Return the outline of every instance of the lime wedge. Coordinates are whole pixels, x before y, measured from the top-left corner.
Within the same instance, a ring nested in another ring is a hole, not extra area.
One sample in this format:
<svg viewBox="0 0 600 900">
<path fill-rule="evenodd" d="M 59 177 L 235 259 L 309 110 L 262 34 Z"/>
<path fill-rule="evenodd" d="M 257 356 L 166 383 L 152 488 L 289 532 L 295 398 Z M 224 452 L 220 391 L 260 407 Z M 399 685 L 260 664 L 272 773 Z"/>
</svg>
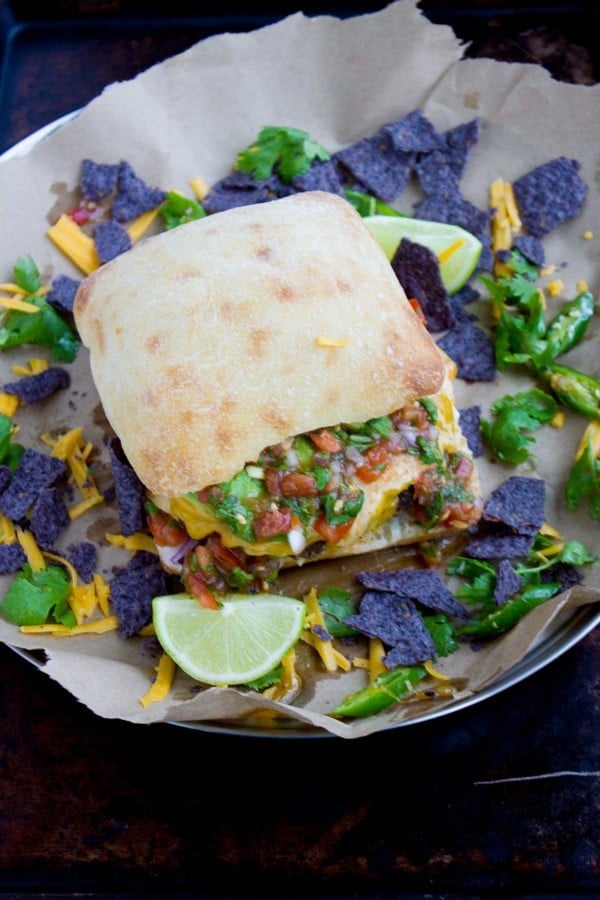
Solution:
<svg viewBox="0 0 600 900">
<path fill-rule="evenodd" d="M 153 620 L 156 636 L 163 649 L 183 671 L 196 680 L 212 685 L 233 684 L 244 684 L 270 672 L 297 641 L 303 628 L 306 612 L 304 603 L 296 599 L 275 595 L 228 595 L 223 598 L 221 609 L 215 610 L 204 608 L 194 597 L 184 594 L 156 597 L 153 602 Z"/>
<path fill-rule="evenodd" d="M 426 246 L 438 256 L 442 281 L 449 294 L 453 294 L 464 286 L 474 272 L 482 251 L 482 243 L 477 237 L 459 226 L 417 219 L 406 216 L 373 215 L 363 217 L 364 221 L 390 260 L 399 246 L 401 239 L 405 237 L 414 242 Z"/>
</svg>

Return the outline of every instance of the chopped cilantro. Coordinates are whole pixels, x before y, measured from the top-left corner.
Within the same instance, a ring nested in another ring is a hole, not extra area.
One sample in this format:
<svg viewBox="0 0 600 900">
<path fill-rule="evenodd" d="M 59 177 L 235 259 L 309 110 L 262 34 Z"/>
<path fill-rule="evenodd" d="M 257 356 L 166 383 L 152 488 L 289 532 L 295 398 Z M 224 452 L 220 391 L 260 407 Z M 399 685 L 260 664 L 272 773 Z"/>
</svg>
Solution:
<svg viewBox="0 0 600 900">
<path fill-rule="evenodd" d="M 431 636 L 434 642 L 437 655 L 444 657 L 449 655 L 458 649 L 458 643 L 456 637 L 456 628 L 445 613 L 437 613 L 434 615 L 423 615 L 423 621 Z"/>
<path fill-rule="evenodd" d="M 50 347 L 56 360 L 72 363 L 80 346 L 80 342 L 75 332 L 52 306 L 44 298 L 34 295 L 40 287 L 39 273 L 31 256 L 19 258 L 13 270 L 15 282 L 27 292 L 25 301 L 40 309 L 38 313 L 29 313 L 18 310 L 5 310 L 0 319 L 0 351 L 25 344 L 37 344 Z"/>
<path fill-rule="evenodd" d="M 11 441 L 13 430 L 12 418 L 4 414 L 0 414 L 0 465 L 7 465 L 14 472 L 24 451 L 24 447 L 20 444 Z"/>
<path fill-rule="evenodd" d="M 325 625 L 328 632 L 332 637 L 350 637 L 358 633 L 353 627 L 345 623 L 345 619 L 354 614 L 355 610 L 351 599 L 351 595 L 349 591 L 333 587 L 329 587 L 319 591 L 318 598 L 319 605 L 324 617 Z"/>
<path fill-rule="evenodd" d="M 539 388 L 510 395 L 506 395 L 493 403 L 490 409 L 495 419 L 489 420 L 484 418 L 480 419 L 480 427 L 483 438 L 488 447 L 497 458 L 508 463 L 516 464 L 525 462 L 530 456 L 529 446 L 534 440 L 527 432 L 537 430 L 543 424 L 549 423 L 556 414 L 558 408 L 554 398 Z"/>
<path fill-rule="evenodd" d="M 267 126 L 261 130 L 255 142 L 239 152 L 234 168 L 252 175 L 257 180 L 266 179 L 276 171 L 286 184 L 291 181 L 294 176 L 306 173 L 315 160 L 327 161 L 331 154 L 305 131 L 290 127 Z"/>
<path fill-rule="evenodd" d="M 55 566 L 50 566 L 34 573 L 28 563 L 17 574 L 0 604 L 1 612 L 8 621 L 20 626 L 44 624 L 50 615 L 58 623 L 73 627 L 76 623 L 75 617 L 67 602 L 70 584 L 68 576 L 62 568 Z"/>
</svg>

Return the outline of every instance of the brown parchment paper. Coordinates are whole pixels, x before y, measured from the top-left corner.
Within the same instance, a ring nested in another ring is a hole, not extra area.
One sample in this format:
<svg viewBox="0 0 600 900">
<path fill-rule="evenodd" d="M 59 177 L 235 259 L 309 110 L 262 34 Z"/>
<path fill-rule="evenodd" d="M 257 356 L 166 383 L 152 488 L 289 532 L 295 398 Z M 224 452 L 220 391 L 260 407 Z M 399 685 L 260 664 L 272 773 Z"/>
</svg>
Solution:
<svg viewBox="0 0 600 900">
<path fill-rule="evenodd" d="M 558 154 L 579 159 L 590 193 L 583 213 L 544 240 L 548 262 L 559 264 L 565 299 L 574 296 L 577 281 L 584 278 L 593 292 L 598 290 L 598 239 L 583 240 L 584 230 L 600 233 L 600 201 L 594 175 L 600 166 L 600 86 L 577 86 L 556 82 L 540 66 L 461 59 L 465 48 L 449 27 L 430 24 L 413 0 L 400 0 L 377 13 L 341 20 L 328 16 L 310 18 L 301 13 L 248 34 L 226 34 L 208 39 L 128 82 L 113 84 L 88 106 L 30 148 L 31 143 L 0 161 L 2 280 L 9 280 L 15 259 L 30 252 L 46 280 L 61 273 L 81 277 L 44 234 L 76 185 L 82 157 L 109 164 L 126 158 L 149 184 L 190 193 L 188 179 L 202 175 L 210 184 L 228 173 L 238 150 L 250 143 L 265 124 L 289 125 L 305 129 L 333 152 L 419 106 L 441 131 L 479 115 L 483 124 L 481 140 L 474 150 L 462 185 L 465 196 L 483 209 L 487 204 L 489 184 L 497 176 L 509 181 Z M 364 673 L 318 674 L 303 652 L 299 664 L 305 686 L 291 708 L 234 689 L 202 688 L 178 672 L 170 697 L 145 709 L 139 704 L 153 677 L 158 655 L 151 641 L 140 638 L 124 640 L 114 633 L 95 637 L 52 638 L 27 635 L 0 619 L 0 640 L 16 648 L 45 651 L 44 671 L 99 716 L 136 722 L 215 722 L 262 727 L 261 708 L 283 714 L 282 728 L 355 738 L 427 716 L 487 689 L 550 636 L 596 626 L 595 605 L 600 598 L 600 574 L 597 564 L 587 568 L 585 584 L 539 607 L 505 637 L 477 653 L 468 646 L 437 666 L 455 679 L 456 691 L 452 700 L 402 704 L 368 720 L 342 723 L 326 715 L 345 695 L 366 683 Z M 547 520 L 569 538 L 582 540 L 593 550 L 600 551 L 600 525 L 583 514 L 566 513 L 561 499 L 564 482 L 586 422 L 572 413 L 561 431 L 546 427 L 536 433 L 535 461 L 517 468 L 479 461 L 486 497 L 507 475 L 536 473 L 547 481 Z M 85 349 L 70 368 L 73 387 L 41 404 L 17 410 L 21 442 L 41 450 L 40 433 L 81 424 L 99 451 L 92 468 L 101 489 L 111 482 L 102 443 L 107 427 L 90 377 Z M 352 585 L 353 572 L 370 567 L 395 566 L 410 561 L 410 551 L 391 550 L 369 557 L 308 566 L 281 579 L 284 589 L 298 594 L 316 584 Z M 99 566 L 106 576 L 130 557 L 126 551 L 105 546 L 104 533 L 119 531 L 115 506 L 106 502 L 77 519 L 58 547 L 83 538 L 104 543 Z M 502 373 L 494 385 L 456 382 L 457 406 L 481 405 L 484 416 L 496 397 L 532 386 L 526 377 Z M 600 374 L 598 326 L 566 361 L 595 374 Z M 26 347 L 0 356 L 2 384 L 14 379 L 10 366 L 44 352 Z M 410 213 L 413 198 L 409 189 L 397 205 Z M 3 591 L 11 578 L 2 578 Z"/>
</svg>

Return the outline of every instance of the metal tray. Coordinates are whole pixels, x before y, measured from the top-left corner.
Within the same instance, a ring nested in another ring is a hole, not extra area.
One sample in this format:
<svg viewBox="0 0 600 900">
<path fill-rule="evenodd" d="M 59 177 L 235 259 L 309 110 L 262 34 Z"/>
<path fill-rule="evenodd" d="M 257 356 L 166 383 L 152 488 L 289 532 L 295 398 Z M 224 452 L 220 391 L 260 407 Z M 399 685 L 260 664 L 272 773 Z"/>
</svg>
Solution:
<svg viewBox="0 0 600 900">
<path fill-rule="evenodd" d="M 433 710 L 418 718 L 397 724 L 392 728 L 415 726 L 480 703 L 511 687 L 547 666 L 585 637 L 600 623 L 600 610 L 594 605 L 576 610 L 572 613 L 558 618 L 521 662 L 514 666 L 480 693 L 458 701 L 437 711 Z M 239 724 L 235 722 L 201 722 L 189 723 L 173 722 L 167 723 L 194 731 L 251 737 L 288 738 L 321 738 L 334 736 L 324 731 L 291 720 L 277 719 L 272 726 L 265 726 L 264 722 L 247 720 Z M 23 139 L 2 154 L 0 160 L 25 155 L 44 137 L 67 122 L 76 115 L 76 111 L 56 119 Z M 20 656 L 43 669 L 43 656 L 12 647 Z"/>
</svg>

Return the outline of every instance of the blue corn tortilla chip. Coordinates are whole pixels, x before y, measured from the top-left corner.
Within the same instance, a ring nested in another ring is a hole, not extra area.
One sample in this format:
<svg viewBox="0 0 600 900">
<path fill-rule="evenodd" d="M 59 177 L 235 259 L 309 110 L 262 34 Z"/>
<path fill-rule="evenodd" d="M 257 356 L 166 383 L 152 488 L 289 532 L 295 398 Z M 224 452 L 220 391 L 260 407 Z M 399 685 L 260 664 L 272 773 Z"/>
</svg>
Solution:
<svg viewBox="0 0 600 900">
<path fill-rule="evenodd" d="M 394 150 L 389 136 L 383 130 L 369 138 L 362 139 L 335 153 L 331 158 L 336 165 L 341 164 L 343 170 L 347 170 L 357 181 L 362 188 L 384 202 L 391 203 L 400 196 L 410 177 L 413 155 Z"/>
<path fill-rule="evenodd" d="M 82 161 L 80 173 L 79 189 L 83 199 L 97 202 L 110 194 L 116 188 L 119 171 L 119 164 L 107 164 L 97 163 L 87 157 Z"/>
<path fill-rule="evenodd" d="M 126 638 L 132 637 L 152 619 L 152 599 L 169 592 L 168 581 L 166 574 L 155 554 L 142 551 L 135 554 L 126 566 L 116 572 L 109 582 L 111 599 L 119 624 L 119 634 Z"/>
<path fill-rule="evenodd" d="M 79 280 L 66 275 L 59 275 L 52 281 L 50 290 L 46 296 L 46 301 L 59 312 L 65 313 L 72 313 L 75 295 L 81 282 Z"/>
<path fill-rule="evenodd" d="M 436 150 L 444 145 L 444 138 L 436 129 L 432 122 L 428 119 L 420 109 L 415 109 L 397 121 L 388 123 L 381 128 L 382 132 L 390 138 L 392 146 L 398 151 L 405 153 L 427 153 Z"/>
<path fill-rule="evenodd" d="M 140 215 L 160 205 L 167 198 L 167 193 L 161 189 L 149 187 L 143 180 L 136 175 L 131 165 L 127 161 L 122 161 L 119 166 L 117 182 L 117 193 L 111 211 L 112 218 L 122 223 L 136 218 Z"/>
<path fill-rule="evenodd" d="M 114 220 L 106 220 L 97 224 L 94 231 L 94 244 L 99 259 L 102 265 L 130 249 L 132 245 L 131 239 L 126 229 L 118 222 Z"/>
<path fill-rule="evenodd" d="M 333 159 L 323 161 L 318 161 L 314 162 L 306 173 L 300 174 L 293 177 L 291 183 L 293 188 L 297 191 L 305 191 L 320 190 L 344 196 L 343 185 L 342 179 L 338 168 Z"/>
<path fill-rule="evenodd" d="M 219 212 L 242 206 L 270 201 L 276 196 L 280 196 L 279 192 L 274 190 L 276 182 L 273 178 L 257 180 L 250 174 L 242 172 L 233 172 L 212 185 L 211 189 L 202 202 L 203 207 L 208 214 Z"/>
<path fill-rule="evenodd" d="M 67 370 L 61 367 L 55 366 L 35 374 L 21 377 L 18 381 L 4 385 L 3 389 L 5 393 L 17 396 L 22 403 L 31 404 L 46 399 L 58 391 L 68 388 L 71 383 L 71 378 Z"/>
<path fill-rule="evenodd" d="M 54 488 L 44 488 L 38 495 L 33 505 L 31 514 L 30 527 L 37 543 L 42 549 L 49 550 L 53 549 L 58 538 L 64 529 L 70 524 L 70 520 L 67 508 L 62 492 Z"/>
<path fill-rule="evenodd" d="M 144 503 L 145 499 L 145 489 L 142 483 L 124 455 L 119 438 L 113 437 L 107 441 L 114 483 L 120 526 L 122 535 L 129 536 L 142 529 L 145 525 Z"/>
<path fill-rule="evenodd" d="M 482 520 L 493 523 L 498 523 L 509 528 L 519 535 L 533 536 L 537 533 L 545 520 L 544 506 L 545 502 L 545 483 L 542 479 L 523 476 L 511 476 L 492 492 L 484 507 Z"/>
<path fill-rule="evenodd" d="M 0 575 L 10 574 L 16 572 L 22 568 L 27 561 L 26 555 L 19 542 L 15 542 L 11 544 L 0 544 Z"/>
<path fill-rule="evenodd" d="M 574 564 L 559 562 L 547 568 L 540 573 L 541 581 L 545 583 L 554 582 L 558 582 L 561 586 L 561 591 L 565 591 L 582 583 L 583 581 L 583 576 L 580 570 Z"/>
<path fill-rule="evenodd" d="M 528 261 L 539 267 L 545 266 L 545 249 L 541 239 L 528 235 L 519 235 L 514 237 L 513 242 L 513 247 L 519 251 Z"/>
<path fill-rule="evenodd" d="M 534 536 L 497 532 L 478 537 L 468 542 L 464 550 L 464 555 L 477 559 L 510 559 L 526 557 L 531 549 L 534 540 Z"/>
<path fill-rule="evenodd" d="M 517 593 L 522 584 L 522 579 L 507 559 L 502 559 L 499 563 L 497 570 L 496 584 L 494 589 L 493 600 L 496 605 L 500 606 Z"/>
<path fill-rule="evenodd" d="M 490 382 L 496 379 L 496 368 L 494 348 L 491 339 L 482 328 L 470 321 L 461 321 L 438 340 L 438 346 L 456 363 L 458 376 L 469 382 Z"/>
<path fill-rule="evenodd" d="M 447 197 L 455 196 L 459 191 L 458 181 L 443 152 L 435 151 L 420 158 L 416 164 L 415 169 L 420 186 L 426 194 Z"/>
<path fill-rule="evenodd" d="M 390 591 L 402 597 L 416 601 L 430 609 L 461 618 L 469 618 L 469 613 L 453 596 L 442 580 L 438 572 L 433 569 L 402 568 L 391 572 L 361 572 L 356 575 L 357 580 L 365 587 L 377 591 Z"/>
<path fill-rule="evenodd" d="M 436 255 L 431 249 L 403 237 L 391 261 L 391 265 L 408 298 L 418 300 L 425 316 L 428 331 L 435 333 L 451 328 L 456 324 L 456 319 L 448 298 L 447 292 L 442 282 L 439 263 Z"/>
<path fill-rule="evenodd" d="M 470 121 L 459 125 L 443 133 L 444 146 L 442 150 L 448 164 L 456 179 L 460 180 L 464 174 L 470 153 L 479 140 L 481 132 L 481 118 L 477 117 Z"/>
<path fill-rule="evenodd" d="M 463 434 L 474 457 L 481 457 L 484 452 L 484 446 L 480 428 L 481 408 L 478 404 L 474 406 L 458 410 L 459 418 L 459 426 Z"/>
<path fill-rule="evenodd" d="M 12 472 L 9 466 L 5 465 L 0 465 L 0 494 L 4 491 L 10 482 L 12 476 Z"/>
<path fill-rule="evenodd" d="M 72 544 L 67 547 L 67 555 L 69 560 L 74 567 L 79 577 L 84 584 L 88 584 L 92 582 L 97 562 L 97 548 L 94 543 L 87 541 L 83 541 Z"/>
<path fill-rule="evenodd" d="M 576 216 L 584 204 L 588 189 L 586 184 L 579 174 L 580 164 L 577 160 L 559 156 L 535 168 L 514 182 L 513 187 L 515 198 L 525 230 L 528 234 L 541 239 L 559 225 Z"/>
<path fill-rule="evenodd" d="M 67 466 L 63 461 L 30 448 L 26 448 L 21 458 L 10 483 L 0 496 L 0 509 L 10 520 L 17 521 L 22 518 L 33 504 L 42 490 L 53 485 L 66 476 L 68 472 Z"/>
<path fill-rule="evenodd" d="M 414 214 L 417 218 L 457 225 L 475 235 L 482 243 L 481 255 L 477 265 L 477 271 L 492 271 L 494 258 L 491 246 L 490 223 L 493 211 L 489 210 L 481 210 L 464 198 L 460 192 L 447 195 L 441 194 L 433 194 L 418 202 L 414 206 Z"/>
<path fill-rule="evenodd" d="M 365 592 L 361 600 L 358 613 L 345 619 L 345 624 L 370 637 L 379 638 L 383 643 L 397 651 L 395 655 L 405 660 L 404 664 L 412 664 L 432 658 L 436 653 L 433 641 L 414 603 L 391 592 L 374 590 Z M 383 662 L 388 666 L 399 665 L 400 661 L 389 664 L 386 657 Z"/>
</svg>

